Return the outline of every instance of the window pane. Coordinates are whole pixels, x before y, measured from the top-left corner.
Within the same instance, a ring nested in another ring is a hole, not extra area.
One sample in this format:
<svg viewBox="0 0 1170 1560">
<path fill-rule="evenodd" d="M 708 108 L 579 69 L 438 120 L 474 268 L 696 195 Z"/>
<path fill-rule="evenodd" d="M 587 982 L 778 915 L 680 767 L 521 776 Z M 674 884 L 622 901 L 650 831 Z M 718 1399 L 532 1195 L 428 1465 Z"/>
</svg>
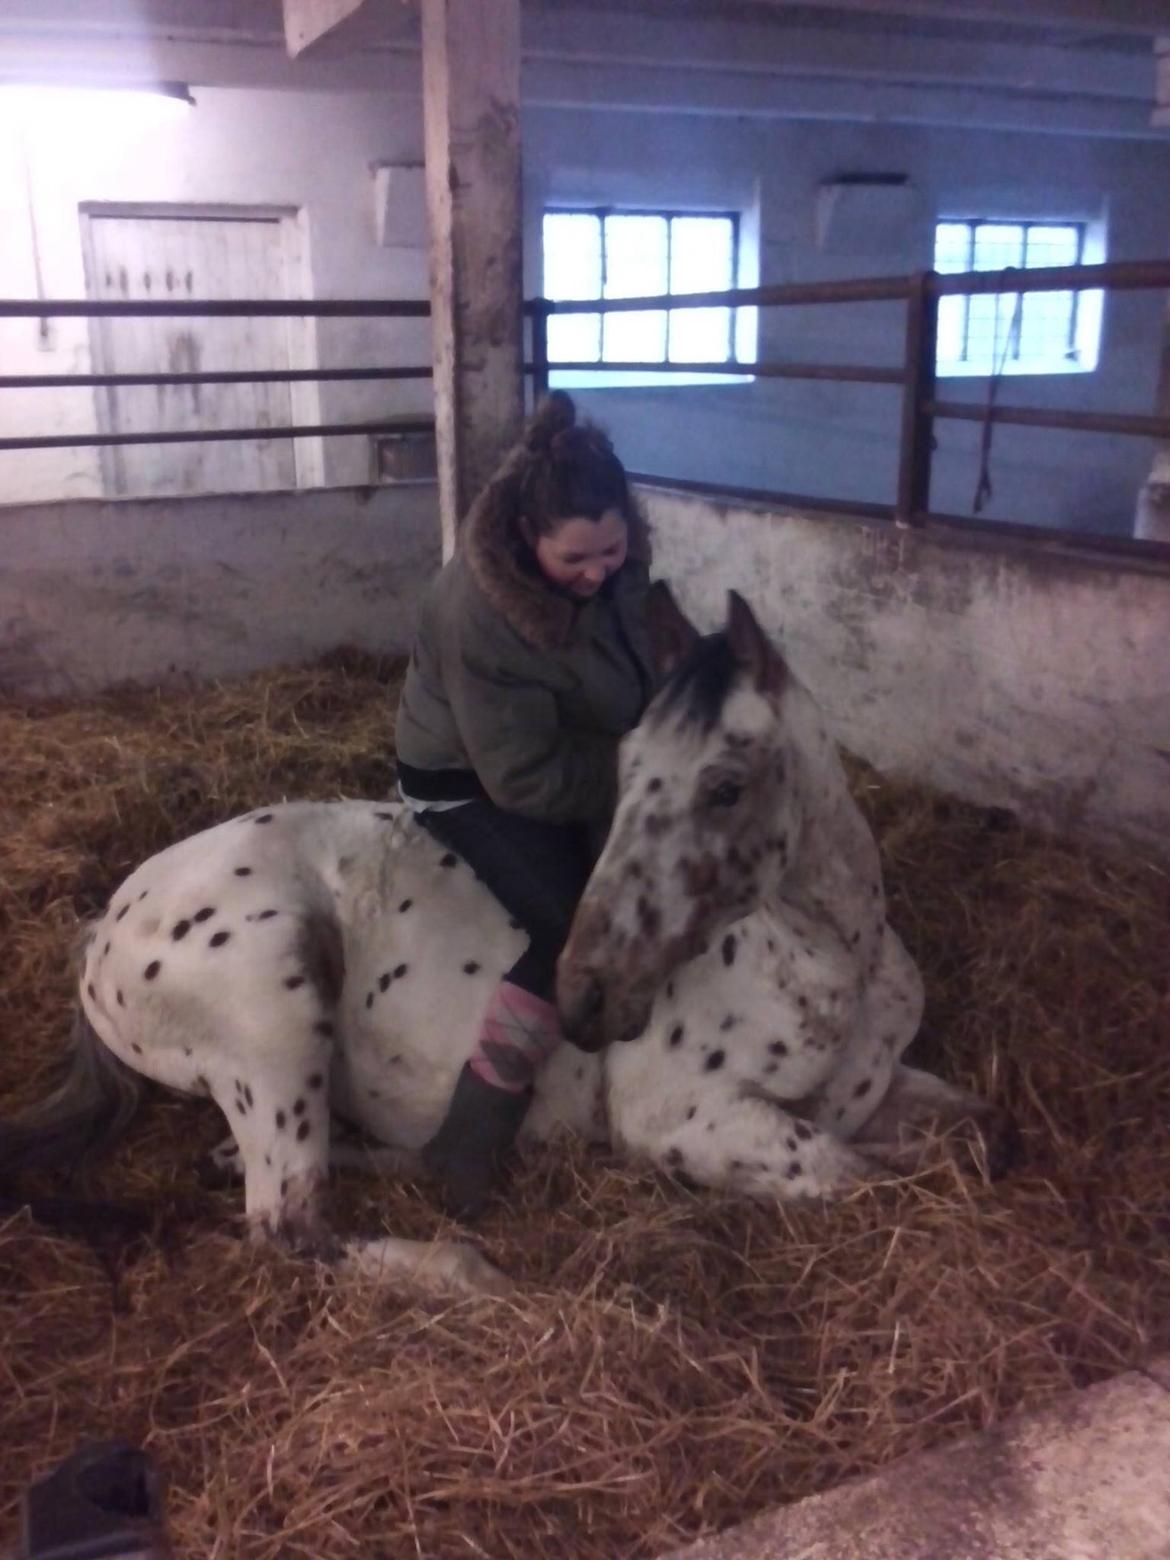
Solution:
<svg viewBox="0 0 1170 1560">
<path fill-rule="evenodd" d="M 964 359 L 966 314 L 968 299 L 962 296 L 944 295 L 939 299 L 937 333 L 937 355 L 940 362 L 960 362 Z"/>
<path fill-rule="evenodd" d="M 942 373 L 1047 372 L 1095 367 L 1099 320 L 1086 312 L 1095 293 L 1066 291 L 1058 293 L 1010 293 L 940 299 L 937 364 Z M 1080 265 L 1084 257 L 1084 228 L 1078 223 L 972 222 L 953 220 L 936 225 L 935 268 L 940 271 L 989 270 Z"/>
<path fill-rule="evenodd" d="M 1026 295 L 1023 303 L 1019 354 L 1021 359 L 1058 361 L 1069 356 L 1073 346 L 1074 320 L 1074 294 L 1068 290 L 1057 293 L 1041 293 Z"/>
<path fill-rule="evenodd" d="M 726 290 L 733 286 L 733 225 L 730 219 L 722 217 L 677 217 L 672 220 L 670 292 L 693 292 Z"/>
<path fill-rule="evenodd" d="M 965 223 L 939 223 L 936 230 L 934 269 L 942 273 L 960 273 L 972 269 L 971 250 L 973 231 L 972 225 Z"/>
<path fill-rule="evenodd" d="M 994 372 L 1002 365 L 1018 356 L 1018 343 L 1015 331 L 1017 293 L 974 295 L 968 305 L 968 359 L 986 373 Z M 980 223 L 974 229 L 973 268 L 977 270 L 995 270 L 1022 266 L 1024 255 L 1024 228 L 1022 224 Z"/>
<path fill-rule="evenodd" d="M 671 261 L 670 289 L 671 293 L 718 291 L 729 289 L 734 285 L 734 227 L 730 218 L 680 217 L 672 220 L 670 257 Z M 671 311 L 669 336 L 669 356 L 671 361 L 726 361 L 730 354 L 731 311 L 728 307 L 696 310 Z"/>
<path fill-rule="evenodd" d="M 1022 224 L 980 223 L 975 227 L 974 242 L 974 264 L 972 268 L 978 270 L 991 270 L 1022 266 L 1024 255 L 1024 228 Z"/>
<path fill-rule="evenodd" d="M 995 372 L 1018 356 L 1013 331 L 1017 293 L 972 296 L 968 301 L 968 324 L 967 361 L 981 373 Z"/>
<path fill-rule="evenodd" d="M 649 215 L 607 216 L 604 225 L 605 259 L 605 297 L 614 298 L 662 294 L 668 290 L 668 231 L 666 218 Z M 666 312 L 659 310 L 605 316 L 603 323 L 604 360 L 619 362 L 659 362 L 665 360 L 666 338 Z"/>
<path fill-rule="evenodd" d="M 1049 225 L 1033 224 L 1028 227 L 1026 237 L 1026 266 L 1031 267 L 1058 266 L 1070 266 L 1078 263 L 1080 251 L 1080 233 L 1077 225 Z"/>
<path fill-rule="evenodd" d="M 1070 291 L 1025 295 L 1020 346 L 1020 358 L 1037 360 L 1065 358 L 1072 355 L 1075 313 L 1074 294 Z M 1026 236 L 1026 267 L 1068 266 L 1077 264 L 1080 257 L 1081 241 L 1079 228 L 1073 224 L 1051 225 L 1029 225 Z"/>
<path fill-rule="evenodd" d="M 601 222 L 597 216 L 586 213 L 551 213 L 545 215 L 543 226 L 544 293 L 547 298 L 557 300 L 597 298 L 601 296 Z"/>
<path fill-rule="evenodd" d="M 601 222 L 599 217 L 586 213 L 550 213 L 545 215 L 543 225 L 544 293 L 553 300 L 596 298 L 601 296 Z M 552 362 L 598 361 L 600 353 L 600 316 L 596 314 L 558 316 L 553 314 L 548 321 L 548 355 Z"/>
<path fill-rule="evenodd" d="M 938 318 L 937 355 L 939 362 L 961 362 L 965 358 L 968 299 L 962 296 L 942 296 L 939 301 Z M 941 273 L 961 273 L 971 270 L 974 225 L 969 223 L 939 223 L 936 229 L 934 269 Z"/>
<path fill-rule="evenodd" d="M 676 310 L 671 312 L 669 346 L 669 359 L 673 362 L 726 362 L 730 355 L 731 310 L 726 308 Z"/>
<path fill-rule="evenodd" d="M 548 321 L 547 344 L 549 362 L 597 362 L 600 358 L 600 315 L 591 313 L 564 316 L 550 315 Z"/>
</svg>

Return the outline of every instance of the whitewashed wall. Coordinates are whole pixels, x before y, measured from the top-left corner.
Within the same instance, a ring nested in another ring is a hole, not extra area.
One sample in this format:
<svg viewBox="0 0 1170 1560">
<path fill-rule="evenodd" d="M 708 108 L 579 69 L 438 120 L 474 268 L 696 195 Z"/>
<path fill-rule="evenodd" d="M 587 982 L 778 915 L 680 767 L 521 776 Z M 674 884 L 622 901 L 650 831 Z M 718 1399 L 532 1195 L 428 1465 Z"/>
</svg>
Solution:
<svg viewBox="0 0 1170 1560">
<path fill-rule="evenodd" d="M 654 531 L 656 565 L 704 629 L 722 624 L 728 588 L 744 593 L 778 638 L 793 668 L 826 709 L 838 739 L 884 771 L 929 782 L 970 800 L 1017 809 L 1022 816 L 1062 832 L 1126 839 L 1163 857 L 1170 856 L 1170 571 L 1165 566 L 1108 559 L 1062 549 L 1021 548 L 954 531 L 921 533 L 849 517 L 765 508 L 650 489 L 644 494 Z"/>
<path fill-rule="evenodd" d="M 428 296 L 425 238 L 416 223 L 386 245 L 377 243 L 372 168 L 378 162 L 422 162 L 421 111 L 418 99 L 375 94 L 200 89 L 188 113 L 141 130 L 111 128 L 97 117 L 87 133 L 41 137 L 30 146 L 27 176 L 16 134 L 0 114 L 0 297 L 84 298 L 82 203 L 130 203 L 283 209 L 295 215 L 300 233 L 303 292 L 321 299 Z M 322 367 L 430 363 L 427 321 L 321 320 L 315 327 L 317 359 Z M 99 455 L 93 448 L 39 452 L 0 452 L 0 504 L 45 498 L 98 496 L 102 491 Z M 92 373 L 88 321 L 62 319 L 43 336 L 35 320 L 0 321 L 0 357 L 6 374 Z M 97 430 L 93 391 L 42 390 L 0 393 L 0 435 L 19 436 Z M 320 388 L 320 412 L 325 422 L 358 421 L 431 408 L 429 380 L 386 385 L 328 383 Z M 370 475 L 368 441 L 355 438 L 327 441 L 323 479 L 330 484 L 363 483 Z"/>
<path fill-rule="evenodd" d="M 659 69 L 648 74 L 678 97 L 677 111 L 530 106 L 524 114 L 527 291 L 540 290 L 540 213 L 546 201 L 738 206 L 759 238 L 761 280 L 772 282 L 906 272 L 929 265 L 934 219 L 959 213 L 1087 219 L 1104 225 L 1110 259 L 1149 258 L 1170 251 L 1170 142 L 977 128 L 785 120 L 683 111 L 691 74 Z M 60 298 L 84 294 L 79 204 L 84 201 L 260 205 L 297 212 L 304 237 L 306 289 L 320 297 L 427 296 L 425 238 L 415 224 L 377 244 L 372 165 L 422 161 L 421 109 L 400 71 L 397 91 L 291 91 L 196 87 L 197 106 L 186 117 L 130 140 L 96 124 L 86 137 L 39 145 L 31 166 L 31 216 L 37 227 L 44 292 Z M 890 501 L 896 472 L 898 397 L 889 387 L 763 382 L 713 387 L 608 390 L 583 394 L 583 403 L 605 422 L 632 468 L 669 476 L 855 500 Z M 1142 440 L 1000 428 L 995 438 L 993 514 L 1022 522 L 1129 535 L 1152 449 Z M 1101 367 L 1095 374 L 1010 380 L 1000 400 L 1148 413 L 1153 407 L 1162 330 L 1160 298 L 1129 294 L 1108 301 Z M 902 351 L 902 309 L 889 304 L 764 312 L 760 350 L 767 356 L 897 363 Z M 827 252 L 816 247 L 815 213 L 818 184 L 845 173 L 904 173 L 913 188 L 905 230 Z M 316 332 L 321 365 L 430 362 L 426 323 L 320 322 Z M 0 134 L 0 296 L 28 296 L 36 290 L 28 188 L 11 139 Z M 0 501 L 100 494 L 97 452 L 80 450 L 33 455 L 0 454 Z M 59 322 L 44 346 L 33 321 L 0 322 L 0 357 L 8 373 L 67 372 L 90 368 L 86 322 Z M 91 392 L 0 392 L 0 431 L 53 433 L 94 424 Z M 330 422 L 430 409 L 427 381 L 393 386 L 324 385 L 320 413 Z M 978 467 L 979 428 L 948 423 L 939 429 L 935 507 L 969 513 Z M 327 443 L 324 481 L 345 484 L 368 480 L 368 443 L 357 438 Z M 981 399 L 984 382 L 947 381 L 947 396 Z"/>
<path fill-rule="evenodd" d="M 124 680 L 155 684 L 173 677 L 230 678 L 282 662 L 303 662 L 341 643 L 379 652 L 405 652 L 410 645 L 421 588 L 439 566 L 439 535 L 435 489 L 423 486 L 145 500 L 77 500 L 0 508 L 0 692 L 34 694 L 90 693 Z"/>
</svg>

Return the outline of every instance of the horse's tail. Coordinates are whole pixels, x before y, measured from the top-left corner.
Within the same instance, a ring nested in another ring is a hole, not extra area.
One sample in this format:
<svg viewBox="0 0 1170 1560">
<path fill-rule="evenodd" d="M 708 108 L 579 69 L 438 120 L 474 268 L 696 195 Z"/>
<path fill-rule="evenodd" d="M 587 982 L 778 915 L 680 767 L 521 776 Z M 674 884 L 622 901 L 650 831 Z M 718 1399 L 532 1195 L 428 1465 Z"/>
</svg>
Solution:
<svg viewBox="0 0 1170 1560">
<path fill-rule="evenodd" d="M 0 1121 L 0 1184 L 9 1184 L 22 1172 L 78 1168 L 83 1160 L 104 1150 L 122 1134 L 138 1108 L 144 1081 L 109 1051 L 79 1007 L 74 1022 L 69 1061 L 63 1079 L 51 1094 L 12 1120 Z"/>
</svg>

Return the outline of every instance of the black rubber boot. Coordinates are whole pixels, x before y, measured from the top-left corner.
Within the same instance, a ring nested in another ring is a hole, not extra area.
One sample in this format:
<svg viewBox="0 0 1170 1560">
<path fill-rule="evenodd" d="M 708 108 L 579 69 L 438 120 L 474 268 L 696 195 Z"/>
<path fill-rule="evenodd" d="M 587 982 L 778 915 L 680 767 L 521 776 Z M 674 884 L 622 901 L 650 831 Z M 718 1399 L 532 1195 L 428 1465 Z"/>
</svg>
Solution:
<svg viewBox="0 0 1170 1560">
<path fill-rule="evenodd" d="M 500 1179 L 503 1159 L 513 1143 L 533 1097 L 531 1085 L 521 1091 L 508 1091 L 487 1083 L 466 1064 L 460 1073 L 446 1117 L 436 1134 L 421 1150 L 422 1163 L 439 1179 L 441 1204 L 448 1215 L 465 1223 L 474 1223 L 482 1214 Z"/>
<path fill-rule="evenodd" d="M 48 1476 L 33 1484 L 25 1495 L 21 1555 L 30 1560 L 82 1560 L 86 1557 L 164 1557 L 173 1553 L 166 1533 L 159 1472 L 150 1456 L 125 1441 L 86 1442 Z"/>
</svg>

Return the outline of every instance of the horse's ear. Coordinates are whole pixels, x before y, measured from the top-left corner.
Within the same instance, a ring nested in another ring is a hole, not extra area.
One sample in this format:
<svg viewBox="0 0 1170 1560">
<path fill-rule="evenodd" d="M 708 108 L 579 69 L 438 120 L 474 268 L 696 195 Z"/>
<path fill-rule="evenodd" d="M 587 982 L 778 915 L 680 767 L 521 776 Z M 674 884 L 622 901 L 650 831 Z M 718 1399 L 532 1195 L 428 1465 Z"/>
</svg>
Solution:
<svg viewBox="0 0 1170 1560">
<path fill-rule="evenodd" d="M 652 661 L 657 683 L 663 682 L 674 670 L 700 637 L 698 631 L 678 606 L 667 584 L 657 580 L 650 588 L 647 604 L 647 614 Z"/>
<path fill-rule="evenodd" d="M 787 668 L 782 658 L 760 626 L 749 605 L 735 590 L 728 592 L 727 639 L 736 661 L 751 673 L 758 692 L 769 694 L 779 694 L 787 678 Z"/>
</svg>

